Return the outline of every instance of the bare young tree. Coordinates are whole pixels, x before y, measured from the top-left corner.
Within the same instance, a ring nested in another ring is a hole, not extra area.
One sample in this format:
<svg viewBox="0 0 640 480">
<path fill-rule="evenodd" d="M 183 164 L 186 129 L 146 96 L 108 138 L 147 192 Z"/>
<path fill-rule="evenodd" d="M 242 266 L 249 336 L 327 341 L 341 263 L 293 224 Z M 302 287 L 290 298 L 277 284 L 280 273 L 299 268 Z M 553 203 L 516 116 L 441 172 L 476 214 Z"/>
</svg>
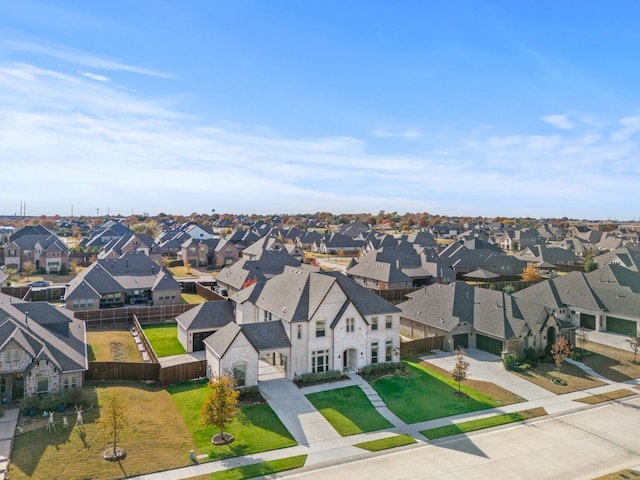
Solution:
<svg viewBox="0 0 640 480">
<path fill-rule="evenodd" d="M 635 337 L 631 337 L 626 340 L 629 344 L 631 350 L 633 351 L 634 355 L 632 362 L 632 363 L 637 364 L 637 355 L 640 350 L 640 334 L 636 334 L 636 336 Z"/>
<path fill-rule="evenodd" d="M 589 341 L 589 331 L 583 328 L 578 328 L 575 333 L 576 339 L 579 345 L 580 351 L 583 351 L 585 346 Z"/>
<path fill-rule="evenodd" d="M 455 350 L 456 358 L 456 362 L 453 370 L 451 373 L 454 380 L 458 382 L 458 395 L 461 395 L 461 383 L 467 379 L 468 375 L 469 363 L 464 360 L 464 350 L 461 348 Z"/>
</svg>

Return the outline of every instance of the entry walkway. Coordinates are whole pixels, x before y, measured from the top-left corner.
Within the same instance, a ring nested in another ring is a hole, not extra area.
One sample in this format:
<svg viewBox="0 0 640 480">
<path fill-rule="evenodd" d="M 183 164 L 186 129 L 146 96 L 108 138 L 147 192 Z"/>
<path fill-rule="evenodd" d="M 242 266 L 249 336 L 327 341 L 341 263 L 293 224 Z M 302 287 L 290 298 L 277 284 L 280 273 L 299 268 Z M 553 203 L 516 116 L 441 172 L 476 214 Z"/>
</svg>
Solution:
<svg viewBox="0 0 640 480">
<path fill-rule="evenodd" d="M 355 373 L 349 373 L 348 376 L 365 394 L 369 400 L 379 413 L 395 426 L 398 427 L 403 427 L 407 425 L 389 409 L 382 399 L 369 383 L 364 380 L 361 376 Z"/>
</svg>

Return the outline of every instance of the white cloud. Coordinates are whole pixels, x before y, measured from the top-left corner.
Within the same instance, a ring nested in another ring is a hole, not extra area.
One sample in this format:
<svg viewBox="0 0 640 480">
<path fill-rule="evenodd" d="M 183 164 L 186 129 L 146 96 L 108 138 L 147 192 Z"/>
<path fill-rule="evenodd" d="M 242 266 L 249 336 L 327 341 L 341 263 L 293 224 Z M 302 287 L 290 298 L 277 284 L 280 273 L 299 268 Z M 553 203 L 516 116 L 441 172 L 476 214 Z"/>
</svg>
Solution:
<svg viewBox="0 0 640 480">
<path fill-rule="evenodd" d="M 96 81 L 103 82 L 110 82 L 111 80 L 107 77 L 103 75 L 91 73 L 89 72 L 80 72 L 81 75 L 87 78 L 89 78 Z"/>
<path fill-rule="evenodd" d="M 274 213 L 328 211 L 339 212 L 412 211 L 459 214 L 597 217 L 597 212 L 608 210 L 618 217 L 638 215 L 618 199 L 635 197 L 640 174 L 640 156 L 637 144 L 629 139 L 612 142 L 607 127 L 581 134 L 566 130 L 550 136 L 527 132 L 482 137 L 477 131 L 428 147 L 424 155 L 407 154 L 400 150 L 386 155 L 373 155 L 364 140 L 345 135 L 314 138 L 288 138 L 267 129 L 246 131 L 239 124 L 199 120 L 173 107 L 174 99 L 151 98 L 147 92 L 137 93 L 87 75 L 71 75 L 26 64 L 0 66 L 0 158 L 13 160 L 4 163 L 0 203 L 7 209 L 25 199 L 24 171 L 29 170 L 29 210 L 35 213 L 65 214 L 72 203 L 76 213 L 94 214 L 96 208 L 124 214 L 133 211 L 187 213 L 201 211 Z M 640 117 L 628 117 L 615 126 L 615 133 L 640 131 Z M 420 131 L 411 128 L 393 136 L 409 139 Z"/>
<path fill-rule="evenodd" d="M 541 118 L 543 121 L 557 128 L 561 129 L 566 130 L 574 128 L 575 124 L 568 119 L 567 115 L 548 115 Z"/>
<path fill-rule="evenodd" d="M 394 131 L 383 128 L 379 128 L 371 132 L 371 136 L 379 138 L 400 138 L 408 140 L 413 140 L 422 137 L 422 133 L 419 129 L 415 128 L 410 128 L 405 130 L 399 131 Z"/>
</svg>

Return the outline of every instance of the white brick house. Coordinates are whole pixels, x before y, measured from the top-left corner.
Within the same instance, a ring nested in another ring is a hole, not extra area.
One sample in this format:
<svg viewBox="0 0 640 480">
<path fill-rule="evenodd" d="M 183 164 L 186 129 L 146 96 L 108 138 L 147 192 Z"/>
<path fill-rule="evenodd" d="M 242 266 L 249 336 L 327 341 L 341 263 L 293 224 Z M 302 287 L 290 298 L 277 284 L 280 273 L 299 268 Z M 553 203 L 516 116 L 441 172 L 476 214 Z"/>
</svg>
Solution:
<svg viewBox="0 0 640 480">
<path fill-rule="evenodd" d="M 226 325 L 205 340 L 209 373 L 218 374 L 236 369 L 243 364 L 245 385 L 256 385 L 259 377 L 258 364 L 260 359 L 281 368 L 285 377 L 291 380 L 304 373 L 337 370 L 357 371 L 370 364 L 398 360 L 399 342 L 399 309 L 339 272 L 311 272 L 291 267 L 283 273 L 265 282 L 258 282 L 230 297 L 235 303 L 236 323 Z"/>
</svg>

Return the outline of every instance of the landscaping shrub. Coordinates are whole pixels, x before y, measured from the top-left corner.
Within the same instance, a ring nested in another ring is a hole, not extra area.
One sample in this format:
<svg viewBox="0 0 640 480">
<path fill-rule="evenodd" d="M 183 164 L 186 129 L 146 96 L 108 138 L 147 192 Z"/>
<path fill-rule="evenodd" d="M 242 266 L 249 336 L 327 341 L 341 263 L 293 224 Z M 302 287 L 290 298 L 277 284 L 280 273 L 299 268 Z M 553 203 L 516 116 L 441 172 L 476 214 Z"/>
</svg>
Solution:
<svg viewBox="0 0 640 480">
<path fill-rule="evenodd" d="M 503 362 L 506 369 L 509 370 L 515 370 L 517 367 L 517 361 L 516 357 L 512 354 L 511 353 L 507 353 L 503 358 Z"/>
<path fill-rule="evenodd" d="M 398 376 L 403 375 L 408 375 L 409 371 L 407 365 L 403 362 L 386 362 L 384 363 L 373 364 L 363 367 L 359 372 L 362 377 L 368 380 L 379 378 L 388 375 L 394 375 Z"/>
<path fill-rule="evenodd" d="M 572 356 L 572 359 L 576 361 L 580 361 L 582 359 L 583 355 L 579 352 L 574 352 Z"/>
<path fill-rule="evenodd" d="M 296 375 L 294 378 L 294 382 L 299 385 L 311 384 L 315 384 L 333 381 L 340 379 L 342 376 L 342 372 L 335 370 L 319 373 L 306 373 L 299 376 Z"/>
</svg>

